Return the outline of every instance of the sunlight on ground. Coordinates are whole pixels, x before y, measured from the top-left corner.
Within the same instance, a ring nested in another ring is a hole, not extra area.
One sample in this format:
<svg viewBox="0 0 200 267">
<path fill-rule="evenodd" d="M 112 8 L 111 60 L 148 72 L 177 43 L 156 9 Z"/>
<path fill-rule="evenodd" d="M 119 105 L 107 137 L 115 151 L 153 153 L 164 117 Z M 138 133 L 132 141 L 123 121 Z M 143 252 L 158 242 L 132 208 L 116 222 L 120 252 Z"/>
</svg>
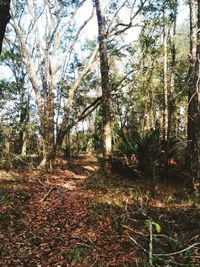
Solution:
<svg viewBox="0 0 200 267">
<path fill-rule="evenodd" d="M 85 169 L 89 171 L 95 171 L 99 170 L 99 167 L 97 166 L 91 166 L 87 165 L 89 166 L 84 166 L 84 170 Z"/>
</svg>

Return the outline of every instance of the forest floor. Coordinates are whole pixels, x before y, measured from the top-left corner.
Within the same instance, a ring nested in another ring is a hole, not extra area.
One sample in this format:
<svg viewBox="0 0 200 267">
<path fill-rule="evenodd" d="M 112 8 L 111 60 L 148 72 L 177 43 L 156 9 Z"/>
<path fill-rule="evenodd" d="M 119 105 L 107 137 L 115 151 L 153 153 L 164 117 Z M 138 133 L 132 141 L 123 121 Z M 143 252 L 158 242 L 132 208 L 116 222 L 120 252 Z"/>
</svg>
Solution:
<svg viewBox="0 0 200 267">
<path fill-rule="evenodd" d="M 46 267 L 51 266 L 101 267 L 108 266 L 200 266 L 200 206 L 199 199 L 193 195 L 188 187 L 171 183 L 154 182 L 139 178 L 124 177 L 114 174 L 104 178 L 96 158 L 80 158 L 68 161 L 58 160 L 55 167 L 52 171 L 25 170 L 0 171 L 0 266 Z"/>
</svg>

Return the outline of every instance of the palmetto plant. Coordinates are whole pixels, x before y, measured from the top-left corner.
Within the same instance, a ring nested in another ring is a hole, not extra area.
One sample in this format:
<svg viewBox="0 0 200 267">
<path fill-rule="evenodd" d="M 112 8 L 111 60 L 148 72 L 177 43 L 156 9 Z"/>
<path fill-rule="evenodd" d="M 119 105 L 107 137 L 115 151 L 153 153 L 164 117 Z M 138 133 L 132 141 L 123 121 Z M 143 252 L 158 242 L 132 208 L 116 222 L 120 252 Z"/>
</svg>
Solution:
<svg viewBox="0 0 200 267">
<path fill-rule="evenodd" d="M 156 172 L 158 169 L 162 169 L 169 166 L 170 160 L 175 158 L 178 150 L 177 143 L 178 145 L 178 140 L 174 138 L 170 138 L 169 142 L 163 141 L 160 129 L 158 128 L 142 133 L 123 131 L 119 136 L 115 152 L 116 152 L 118 156 L 124 156 L 130 159 L 134 155 L 136 159 L 137 163 L 137 167 L 139 171 L 144 173 L 145 175 L 152 176 L 156 177 Z"/>
<path fill-rule="evenodd" d="M 154 174 L 156 165 L 157 164 L 159 163 L 159 159 L 162 153 L 161 144 L 160 131 L 158 127 L 157 129 L 153 130 L 151 130 L 145 133 L 139 134 L 138 135 L 135 141 L 136 145 L 136 155 L 138 162 L 138 167 L 140 171 L 149 173 L 150 174 Z"/>
<path fill-rule="evenodd" d="M 133 154 L 136 156 L 138 163 L 138 167 L 140 171 L 148 172 L 152 173 L 154 169 L 154 167 L 160 156 L 161 152 L 161 144 L 160 131 L 161 130 L 157 129 L 156 130 L 152 130 L 144 133 L 133 132 L 123 131 L 123 130 L 120 132 L 118 140 L 116 149 L 117 155 L 123 155 L 130 158 Z"/>
</svg>

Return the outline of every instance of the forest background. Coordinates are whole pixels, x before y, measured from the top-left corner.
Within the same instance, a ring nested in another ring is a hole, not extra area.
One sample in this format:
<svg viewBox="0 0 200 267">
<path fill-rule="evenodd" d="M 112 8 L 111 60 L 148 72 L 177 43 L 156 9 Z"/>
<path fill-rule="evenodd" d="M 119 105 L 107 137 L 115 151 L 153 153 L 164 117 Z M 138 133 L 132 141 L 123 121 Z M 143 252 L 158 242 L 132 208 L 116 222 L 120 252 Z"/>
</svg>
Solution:
<svg viewBox="0 0 200 267">
<path fill-rule="evenodd" d="M 137 165 L 138 170 L 147 171 L 147 175 L 159 176 L 160 169 L 165 169 L 171 164 L 185 165 L 192 176 L 194 187 L 198 187 L 199 173 L 199 68 L 198 58 L 199 45 L 198 41 L 199 5 L 198 1 L 190 1 L 190 21 L 188 3 L 180 1 L 106 1 L 99 3 L 88 1 L 74 1 L 66 3 L 62 1 L 12 1 L 10 10 L 11 18 L 7 28 L 3 50 L 1 56 L 2 75 L 1 86 L 1 166 L 12 165 L 15 161 L 23 163 L 35 159 L 40 160 L 39 166 L 49 168 L 54 157 L 61 153 L 66 156 L 75 155 L 85 151 L 102 155 L 105 163 L 111 158 L 124 157 L 128 165 Z"/>
<path fill-rule="evenodd" d="M 50 0 L 0 0 L 0 183 L 0 263 L 4 266 L 169 266 L 200 266 L 199 245 L 200 212 L 199 207 L 200 166 L 200 0 L 181 1 L 177 0 L 122 0 L 116 1 L 104 0 Z"/>
</svg>

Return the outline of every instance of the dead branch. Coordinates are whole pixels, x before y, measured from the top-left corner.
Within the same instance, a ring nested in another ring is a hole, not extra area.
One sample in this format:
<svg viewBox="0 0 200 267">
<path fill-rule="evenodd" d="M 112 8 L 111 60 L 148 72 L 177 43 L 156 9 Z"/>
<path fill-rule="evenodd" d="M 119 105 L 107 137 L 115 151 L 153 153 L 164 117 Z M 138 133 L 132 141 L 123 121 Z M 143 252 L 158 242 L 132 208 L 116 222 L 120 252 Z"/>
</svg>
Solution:
<svg viewBox="0 0 200 267">
<path fill-rule="evenodd" d="M 99 97 L 93 101 L 90 105 L 85 108 L 79 116 L 78 119 L 78 121 L 81 121 L 82 120 L 92 113 L 92 111 L 93 111 L 102 103 L 103 99 L 102 95 L 101 97 Z"/>
<path fill-rule="evenodd" d="M 191 245 L 186 248 L 179 251 L 166 254 L 154 254 L 154 256 L 159 257 L 167 257 L 177 255 L 185 252 L 191 249 L 192 248 L 197 247 L 195 246 L 200 246 L 200 243 L 195 243 Z"/>
<path fill-rule="evenodd" d="M 48 197 L 49 197 L 52 192 L 52 191 L 56 189 L 56 187 L 51 187 L 47 193 L 46 192 L 45 196 L 39 201 L 42 202 L 46 201 Z"/>
<path fill-rule="evenodd" d="M 139 248 L 142 249 L 145 253 L 149 254 L 149 252 L 138 243 L 135 239 L 130 236 L 128 236 L 131 241 Z"/>
</svg>

